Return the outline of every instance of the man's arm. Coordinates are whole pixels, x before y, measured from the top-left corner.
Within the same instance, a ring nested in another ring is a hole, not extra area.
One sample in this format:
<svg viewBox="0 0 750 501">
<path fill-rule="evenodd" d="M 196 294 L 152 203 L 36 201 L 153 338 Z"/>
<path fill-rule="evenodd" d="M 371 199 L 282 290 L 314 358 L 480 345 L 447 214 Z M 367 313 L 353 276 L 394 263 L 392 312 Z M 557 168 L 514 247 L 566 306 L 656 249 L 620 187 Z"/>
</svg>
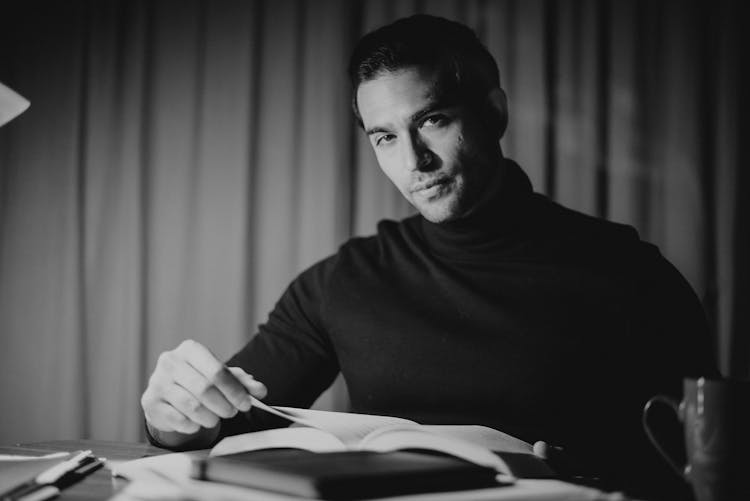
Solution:
<svg viewBox="0 0 750 501">
<path fill-rule="evenodd" d="M 162 353 L 141 400 L 150 441 L 156 445 L 174 449 L 192 449 L 209 447 L 223 436 L 288 424 L 251 409 L 250 395 L 260 399 L 269 394 L 269 403 L 301 407 L 309 406 L 331 383 L 338 372 L 338 362 L 324 326 L 323 311 L 325 307 L 326 285 L 337 260 L 333 256 L 315 265 L 301 274 L 287 289 L 256 336 L 225 365 L 218 361 L 208 349 L 194 341 L 183 342 L 177 349 Z"/>
<path fill-rule="evenodd" d="M 623 402 L 618 416 L 612 418 L 619 424 L 612 430 L 610 443 L 614 472 L 620 485 L 627 486 L 634 495 L 652 496 L 656 499 L 681 499 L 684 482 L 675 475 L 649 442 L 641 424 L 642 409 L 649 398 L 657 394 L 667 394 L 679 398 L 682 392 L 682 378 L 697 376 L 713 376 L 717 374 L 708 321 L 700 301 L 684 277 L 651 245 L 644 247 L 641 269 L 633 271 L 639 276 L 631 335 L 620 349 L 625 360 L 633 360 L 624 372 L 626 385 L 619 397 Z M 668 422 L 677 429 L 678 424 Z"/>
<path fill-rule="evenodd" d="M 309 407 L 325 389 L 331 385 L 339 371 L 338 357 L 329 335 L 329 329 L 326 319 L 338 313 L 328 311 L 328 295 L 337 261 L 337 254 L 318 263 L 302 273 L 290 285 L 272 310 L 266 322 L 259 326 L 259 331 L 245 346 L 228 361 L 227 365 L 242 367 L 266 385 L 268 393 L 264 401 L 269 404 L 296 407 Z M 286 426 L 290 423 L 252 408 L 250 412 L 239 413 L 233 418 L 223 420 L 219 437 L 251 431 Z"/>
</svg>

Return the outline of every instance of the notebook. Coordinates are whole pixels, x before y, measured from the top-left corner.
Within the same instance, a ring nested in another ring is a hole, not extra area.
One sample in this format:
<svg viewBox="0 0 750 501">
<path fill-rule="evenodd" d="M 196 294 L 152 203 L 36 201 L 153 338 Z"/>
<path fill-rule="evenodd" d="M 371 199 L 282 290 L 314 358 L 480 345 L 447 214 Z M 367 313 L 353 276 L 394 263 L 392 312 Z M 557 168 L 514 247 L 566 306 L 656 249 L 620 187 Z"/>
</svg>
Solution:
<svg viewBox="0 0 750 501">
<path fill-rule="evenodd" d="M 195 460 L 191 477 L 198 479 L 228 483 L 308 498 L 321 498 L 333 500 L 361 499 L 418 493 L 496 487 L 503 484 L 497 480 L 497 471 L 492 468 L 481 466 L 449 456 L 407 451 L 384 452 L 366 451 L 354 451 L 319 453 L 296 449 L 273 449 L 218 456 Z"/>
</svg>

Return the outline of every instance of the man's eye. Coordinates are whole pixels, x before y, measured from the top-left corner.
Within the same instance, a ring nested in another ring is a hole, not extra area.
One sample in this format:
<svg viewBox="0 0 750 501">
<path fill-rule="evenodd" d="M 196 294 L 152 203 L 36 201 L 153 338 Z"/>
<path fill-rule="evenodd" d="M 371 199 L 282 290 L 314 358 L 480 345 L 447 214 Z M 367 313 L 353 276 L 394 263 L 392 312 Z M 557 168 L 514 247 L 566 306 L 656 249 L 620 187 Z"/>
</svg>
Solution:
<svg viewBox="0 0 750 501">
<path fill-rule="evenodd" d="M 449 118 L 444 115 L 433 115 L 426 118 L 422 123 L 422 127 L 438 127 L 446 124 L 449 122 Z"/>
<path fill-rule="evenodd" d="M 379 136 L 376 140 L 376 145 L 385 145 L 392 142 L 395 138 L 396 136 L 392 134 L 386 134 Z"/>
</svg>

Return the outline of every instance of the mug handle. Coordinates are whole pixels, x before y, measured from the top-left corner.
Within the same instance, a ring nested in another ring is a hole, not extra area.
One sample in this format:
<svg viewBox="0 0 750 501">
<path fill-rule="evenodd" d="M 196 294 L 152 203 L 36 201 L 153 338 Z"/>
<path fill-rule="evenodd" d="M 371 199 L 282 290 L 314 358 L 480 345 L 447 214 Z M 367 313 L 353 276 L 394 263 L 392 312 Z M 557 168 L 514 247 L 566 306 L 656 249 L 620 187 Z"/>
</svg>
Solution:
<svg viewBox="0 0 750 501">
<path fill-rule="evenodd" d="M 679 476 L 684 479 L 684 473 L 685 465 L 681 466 L 676 461 L 666 450 L 659 441 L 648 424 L 648 416 L 654 404 L 660 403 L 667 406 L 672 409 L 679 420 L 681 421 L 680 403 L 673 398 L 662 395 L 657 395 L 648 400 L 644 407 L 642 415 L 642 425 L 651 443 Z"/>
</svg>

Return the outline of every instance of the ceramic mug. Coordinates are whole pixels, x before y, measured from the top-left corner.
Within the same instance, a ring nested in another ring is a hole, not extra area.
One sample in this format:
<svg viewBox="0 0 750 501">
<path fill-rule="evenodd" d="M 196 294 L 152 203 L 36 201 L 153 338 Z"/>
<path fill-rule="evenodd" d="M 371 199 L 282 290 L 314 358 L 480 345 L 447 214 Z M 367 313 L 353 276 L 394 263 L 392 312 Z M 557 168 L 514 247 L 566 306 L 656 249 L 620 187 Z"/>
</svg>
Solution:
<svg viewBox="0 0 750 501">
<path fill-rule="evenodd" d="M 643 410 L 643 426 L 651 442 L 677 473 L 691 485 L 697 501 L 723 501 L 750 500 L 750 381 L 724 379 L 688 378 L 683 380 L 683 400 L 679 402 L 669 396 L 657 395 L 649 400 Z M 665 405 L 674 410 L 683 426 L 686 457 L 686 464 L 679 464 L 678 460 L 669 454 L 647 421 L 655 405 Z"/>
</svg>

